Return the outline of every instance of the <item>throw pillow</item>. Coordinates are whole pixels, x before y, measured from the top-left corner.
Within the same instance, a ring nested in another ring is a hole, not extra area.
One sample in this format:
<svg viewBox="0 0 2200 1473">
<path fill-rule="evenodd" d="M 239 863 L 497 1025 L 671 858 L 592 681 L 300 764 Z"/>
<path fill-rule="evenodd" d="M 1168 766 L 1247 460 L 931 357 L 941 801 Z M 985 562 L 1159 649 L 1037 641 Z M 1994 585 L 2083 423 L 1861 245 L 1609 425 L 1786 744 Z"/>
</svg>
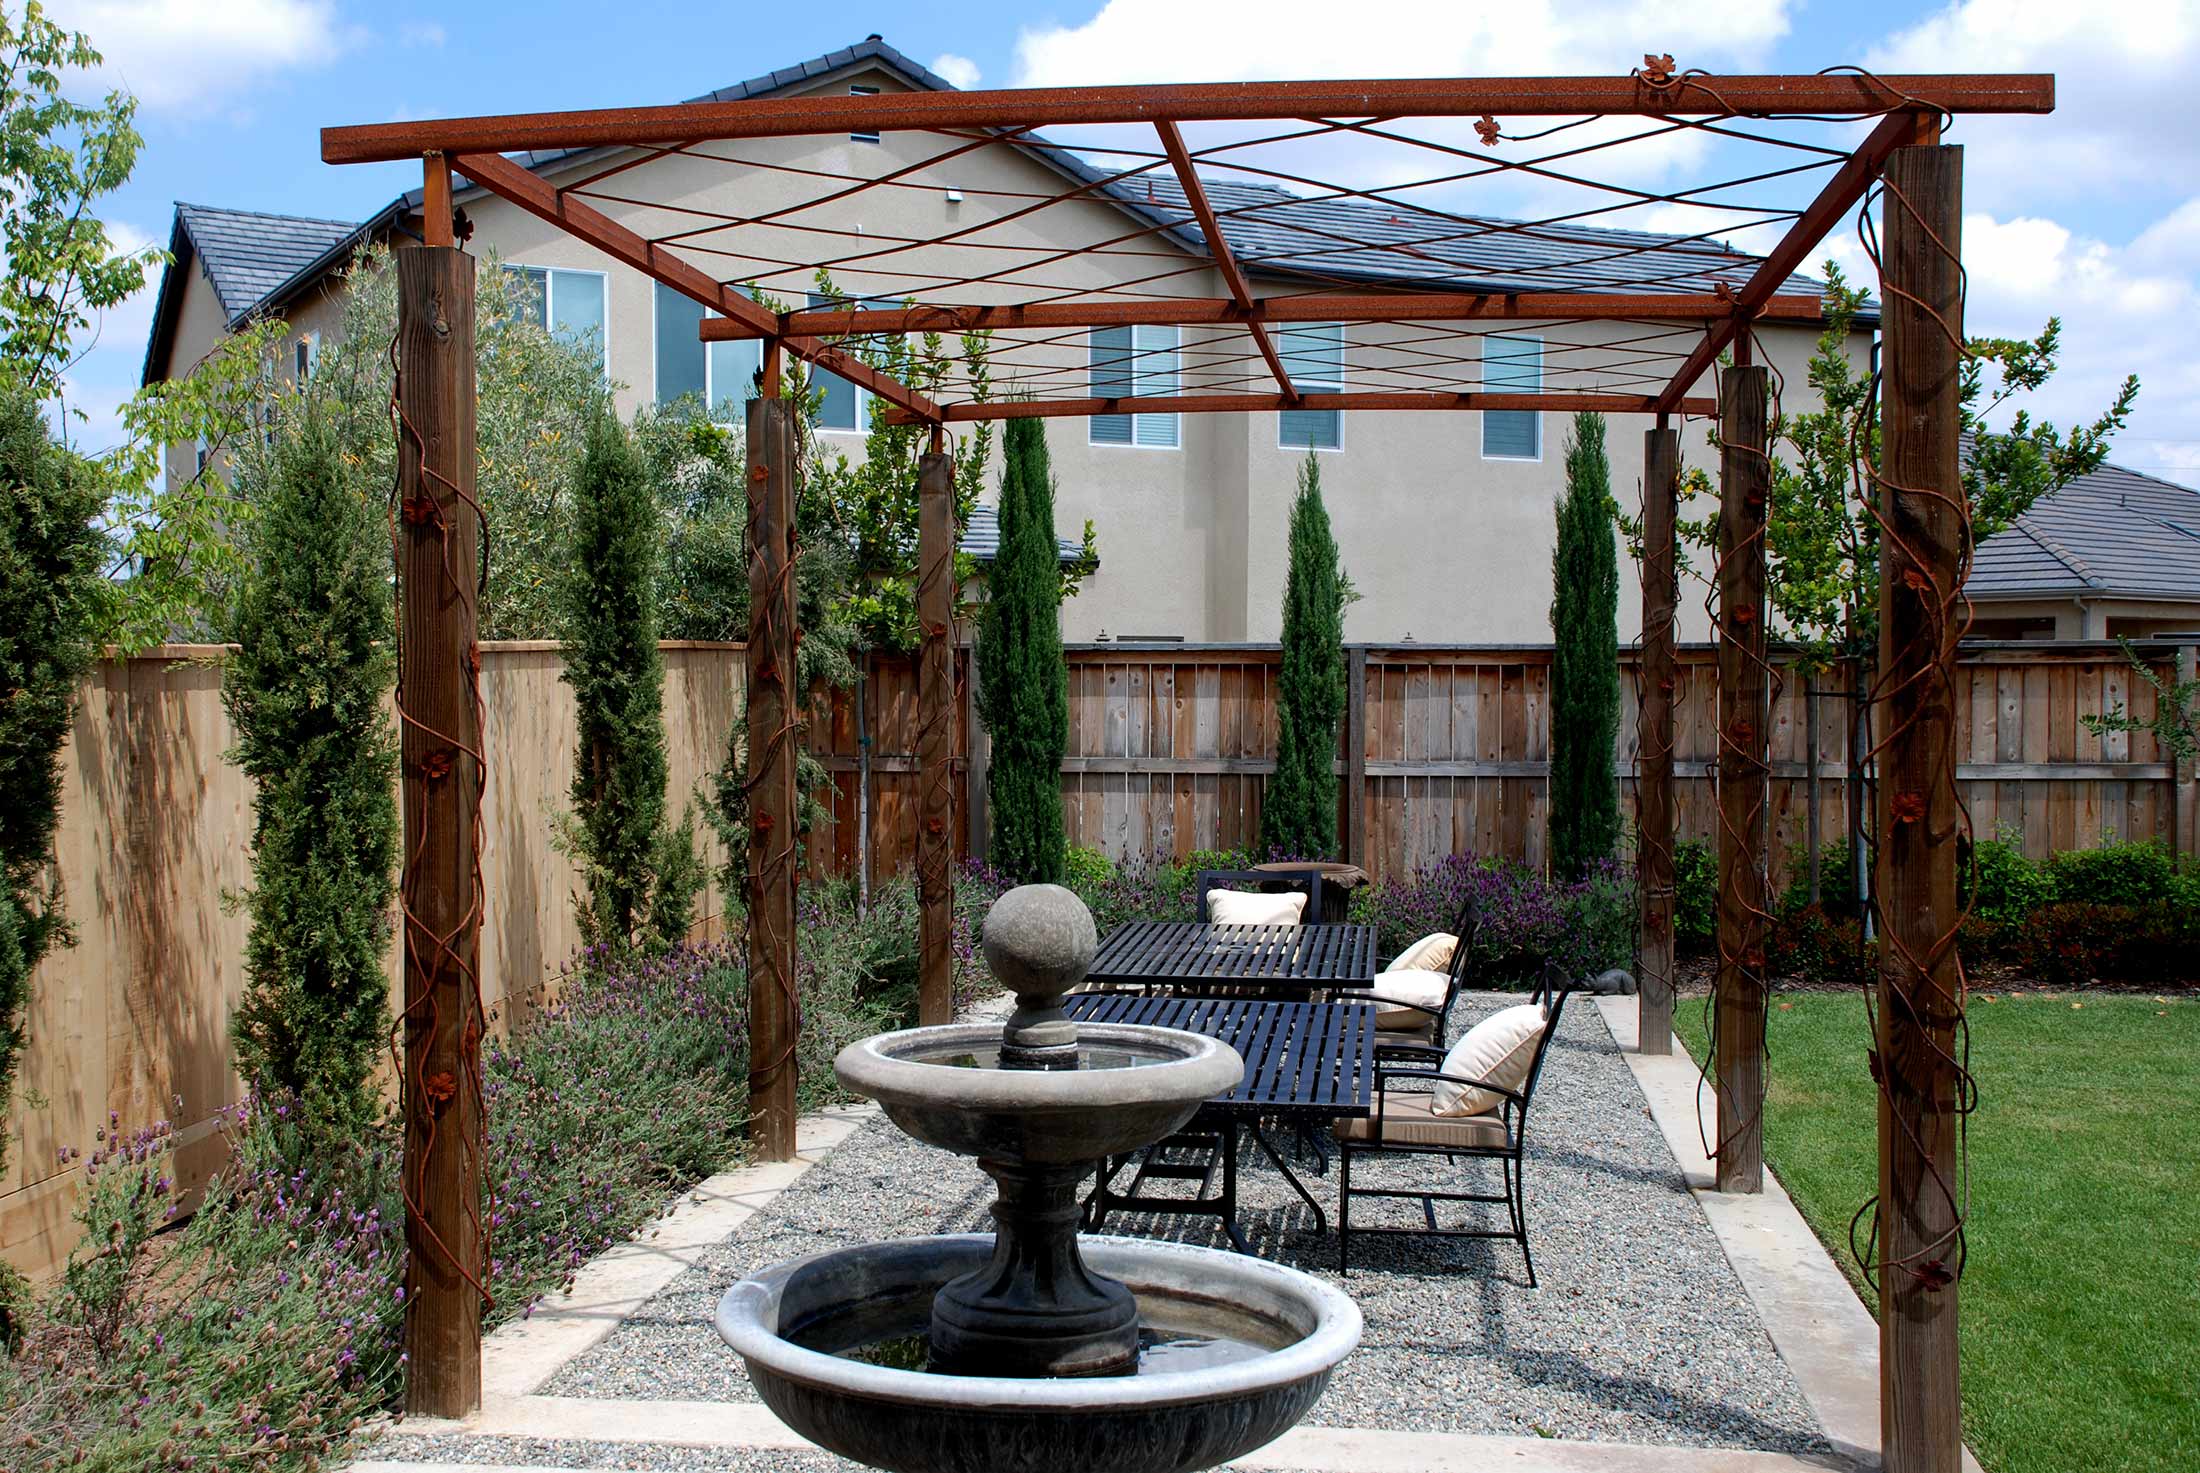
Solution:
<svg viewBox="0 0 2200 1473">
<path fill-rule="evenodd" d="M 1214 889 L 1207 894 L 1207 915 L 1210 923 L 1240 925 L 1300 925 L 1308 896 L 1303 892 L 1264 893 Z"/>
<path fill-rule="evenodd" d="M 1542 1005 L 1529 1003 L 1499 1011 L 1475 1025 L 1446 1053 L 1441 1072 L 1466 1079 L 1481 1080 L 1516 1092 L 1524 1086 L 1539 1037 L 1546 1025 Z M 1464 1117 L 1494 1112 L 1504 1101 L 1504 1097 L 1489 1090 L 1439 1080 L 1432 1093 L 1431 1113 L 1442 1117 Z"/>
</svg>

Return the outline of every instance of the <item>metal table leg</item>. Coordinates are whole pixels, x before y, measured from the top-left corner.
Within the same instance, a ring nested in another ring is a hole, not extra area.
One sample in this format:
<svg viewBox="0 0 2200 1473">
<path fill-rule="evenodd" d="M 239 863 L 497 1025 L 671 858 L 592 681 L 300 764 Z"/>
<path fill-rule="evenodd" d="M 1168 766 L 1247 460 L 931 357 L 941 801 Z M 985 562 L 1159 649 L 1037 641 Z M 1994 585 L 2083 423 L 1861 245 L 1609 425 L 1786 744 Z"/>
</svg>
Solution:
<svg viewBox="0 0 2200 1473">
<path fill-rule="evenodd" d="M 1256 1120 L 1251 1125 L 1253 1135 L 1262 1150 L 1281 1173 L 1287 1182 L 1315 1214 L 1318 1233 L 1327 1234 L 1326 1216 L 1319 1204 L 1289 1167 L 1284 1158 L 1266 1136 Z"/>
</svg>

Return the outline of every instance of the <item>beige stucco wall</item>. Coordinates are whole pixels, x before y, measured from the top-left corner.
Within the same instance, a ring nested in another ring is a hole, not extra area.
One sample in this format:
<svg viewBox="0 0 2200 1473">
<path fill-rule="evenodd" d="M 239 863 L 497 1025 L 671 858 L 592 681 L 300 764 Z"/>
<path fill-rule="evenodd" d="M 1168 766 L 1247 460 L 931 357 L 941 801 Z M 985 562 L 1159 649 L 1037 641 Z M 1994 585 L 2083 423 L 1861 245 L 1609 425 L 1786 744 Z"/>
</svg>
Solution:
<svg viewBox="0 0 2200 1473">
<path fill-rule="evenodd" d="M 2200 630 L 2200 603 L 2098 597 L 2090 598 L 2057 597 L 2029 599 L 2003 598 L 1978 602 L 1973 609 L 1974 627 L 1985 637 L 2076 639 L 2136 638 Z"/>
<path fill-rule="evenodd" d="M 1345 563 L 1364 598 L 1348 614 L 1348 638 L 1372 641 L 1535 641 L 1547 638 L 1554 500 L 1562 487 L 1566 415 L 1544 414 L 1538 461 L 1484 459 L 1479 412 L 1348 414 L 1340 451 L 1320 453 L 1325 490 Z M 1277 415 L 1183 415 L 1177 449 L 1092 444 L 1086 420 L 1046 421 L 1058 484 L 1058 529 L 1073 538 L 1088 518 L 1096 524 L 1102 567 L 1064 611 L 1064 636 L 1177 635 L 1189 640 L 1271 640 L 1279 633 L 1289 505 L 1303 452 L 1279 448 Z M 798 298 L 810 276 L 778 262 L 864 254 L 893 239 L 927 238 L 1062 190 L 1061 177 L 1025 153 L 995 145 L 799 218 L 808 230 L 746 226 L 735 236 L 691 238 L 690 257 L 723 279 L 754 279 L 784 298 Z M 673 155 L 603 179 L 589 202 L 650 238 L 698 229 L 711 214 L 761 215 L 817 197 L 836 174 L 874 179 L 938 155 L 947 145 L 934 135 L 889 133 L 879 144 L 809 138 L 709 144 L 712 160 Z M 1184 270 L 1153 290 L 1222 295 L 1209 266 L 1152 235 L 1122 242 L 1136 228 L 1114 207 L 1079 200 L 1053 204 L 976 236 L 986 249 L 932 248 L 834 272 L 840 290 L 884 297 L 924 291 L 923 271 L 958 278 L 1044 260 L 1023 279 L 1058 290 L 1107 288 L 1167 271 L 1174 251 Z M 515 263 L 606 274 L 608 370 L 627 415 L 655 399 L 655 283 L 493 195 L 461 196 L 475 230 L 471 249 Z M 1083 381 L 1085 345 L 1072 334 L 1049 347 L 1003 334 L 995 350 L 997 388 L 1029 378 L 1057 397 Z M 1386 336 L 1429 329 L 1359 324 L 1348 328 L 1346 389 L 1403 387 L 1382 370 L 1411 361 L 1382 348 Z M 1559 379 L 1553 349 L 1643 334 L 1641 325 L 1572 324 L 1534 329 L 1546 338 L 1546 383 L 1553 388 L 1643 388 L 1615 367 L 1606 383 Z M 1614 494 L 1637 508 L 1644 419 L 1627 417 L 1608 425 Z M 1773 327 L 1760 336 L 1789 393 L 1802 393 L 1813 330 Z M 1630 561 L 1623 566 L 1621 634 L 1633 637 L 1641 604 Z M 1700 587 L 1683 589 L 1682 637 L 1707 634 Z M 889 73 L 860 70 L 829 79 L 816 90 L 840 92 L 852 83 L 898 89 Z M 1029 286 L 958 289 L 956 300 L 1018 300 Z M 1701 423 L 1683 428 L 1683 455 L 1693 464 L 1710 459 Z M 861 455 L 861 434 L 823 430 L 825 452 Z M 597 156 L 552 177 L 570 187 L 608 162 Z M 332 328 L 332 306 L 301 310 L 296 325 Z M 194 318 L 178 337 L 180 362 L 205 326 Z M 607 192 L 651 200 L 649 208 L 618 204 Z M 943 182 L 963 190 L 965 203 L 949 203 Z M 1474 338 L 1460 337 L 1453 352 L 1472 355 Z M 1685 351 L 1687 329 L 1678 330 L 1670 351 Z M 1204 336 L 1186 329 L 1187 351 Z"/>
</svg>

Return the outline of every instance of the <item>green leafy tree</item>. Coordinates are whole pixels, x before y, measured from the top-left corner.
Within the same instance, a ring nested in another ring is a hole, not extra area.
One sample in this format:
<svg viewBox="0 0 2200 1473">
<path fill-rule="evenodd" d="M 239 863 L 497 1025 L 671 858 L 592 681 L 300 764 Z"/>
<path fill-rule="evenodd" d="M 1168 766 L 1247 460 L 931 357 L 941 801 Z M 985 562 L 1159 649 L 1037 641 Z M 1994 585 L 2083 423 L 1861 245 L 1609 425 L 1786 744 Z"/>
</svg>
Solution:
<svg viewBox="0 0 2200 1473">
<path fill-rule="evenodd" d="M 20 386 L 0 391 L 0 1111 L 7 1106 L 25 1033 L 30 972 L 51 948 L 70 939 L 51 853 L 61 804 L 60 754 L 72 724 L 80 682 L 93 661 L 103 598 L 100 540 L 93 524 L 101 502 L 101 482 L 78 458 L 53 441 L 34 395 Z"/>
<path fill-rule="evenodd" d="M 992 864 L 1020 883 L 1061 882 L 1067 861 L 1060 795 L 1060 769 L 1067 747 L 1067 673 L 1060 636 L 1062 585 L 1053 509 L 1055 488 L 1042 420 L 1026 417 L 1008 422 L 1000 496 L 1001 547 L 991 573 L 990 596 L 982 611 L 977 651 L 979 708 L 994 745 L 988 780 Z"/>
<path fill-rule="evenodd" d="M 1614 854 L 1621 824 L 1612 762 L 1620 708 L 1617 644 L 1618 567 L 1612 520 L 1614 512 L 1603 415 L 1585 412 L 1576 414 L 1566 448 L 1566 492 L 1557 505 L 1557 534 L 1553 565 L 1549 851 L 1553 874 L 1565 880 L 1577 879 L 1593 862 Z"/>
<path fill-rule="evenodd" d="M 1300 470 L 1298 492 L 1290 512 L 1288 566 L 1284 594 L 1277 696 L 1277 767 L 1262 796 L 1262 843 L 1271 852 L 1306 858 L 1329 858 L 1336 852 L 1338 783 L 1334 763 L 1347 693 L 1342 621 L 1348 598 L 1339 552 L 1322 496 L 1318 459 L 1310 450 Z"/>
<path fill-rule="evenodd" d="M 565 681 L 574 688 L 579 736 L 571 795 L 575 810 L 577 847 L 586 873 L 585 929 L 594 937 L 623 943 L 634 934 L 649 905 L 653 853 L 664 821 L 668 766 L 662 707 L 663 666 L 658 644 L 657 579 L 659 556 L 657 508 L 639 456 L 625 429 L 607 412 L 589 427 L 572 497 L 568 576 L 564 579 Z"/>
<path fill-rule="evenodd" d="M 261 1089 L 296 1095 L 314 1121 L 355 1126 L 374 1109 L 373 1071 L 389 1027 L 384 958 L 390 941 L 400 831 L 394 797 L 397 747 L 385 703 L 394 681 L 388 535 L 378 495 L 343 458 L 334 424 L 309 405 L 277 434 L 274 450 L 254 466 L 266 479 L 249 490 L 258 514 L 240 530 L 244 567 L 233 622 L 239 650 L 224 666 L 222 696 L 239 738 L 229 756 L 255 781 L 255 813 L 245 991 L 230 1024 L 242 1070 Z"/>
</svg>

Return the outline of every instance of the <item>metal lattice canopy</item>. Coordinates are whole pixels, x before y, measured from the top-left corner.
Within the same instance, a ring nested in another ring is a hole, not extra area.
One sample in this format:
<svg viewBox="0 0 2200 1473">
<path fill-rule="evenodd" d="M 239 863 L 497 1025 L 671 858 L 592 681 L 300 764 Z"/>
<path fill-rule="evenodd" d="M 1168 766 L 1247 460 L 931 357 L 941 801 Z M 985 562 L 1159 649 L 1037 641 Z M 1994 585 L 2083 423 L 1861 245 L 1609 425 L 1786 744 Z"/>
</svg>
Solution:
<svg viewBox="0 0 2200 1473">
<path fill-rule="evenodd" d="M 1755 320 L 1818 320 L 1819 288 L 1794 272 L 1868 192 L 1894 148 L 1933 139 L 1956 114 L 2051 111 L 2049 76 L 1706 76 L 1657 65 L 1625 77 L 1253 83 L 820 96 L 396 123 L 325 130 L 322 157 L 337 164 L 427 157 L 706 306 L 705 340 L 761 338 L 868 388 L 902 421 L 1292 409 L 1529 409 L 1711 414 L 1690 390 Z M 872 362 L 881 334 L 992 331 L 989 386 L 956 377 L 920 387 L 892 379 Z M 824 147 L 853 134 L 895 137 L 871 174 L 835 171 Z M 1498 335 L 1546 334 L 1533 385 L 1512 382 Z M 1091 329 L 1175 325 L 1179 337 L 1157 352 L 1129 333 L 1092 338 Z M 912 235 L 866 229 L 889 193 L 905 196 L 882 215 Z M 1348 324 L 1350 372 L 1340 372 L 1334 324 Z M 741 178 L 742 213 L 723 209 L 729 176 Z M 1707 182 L 1666 188 L 1670 176 L 1710 172 Z M 814 296 L 821 271 L 839 295 Z M 1023 162 L 989 169 L 1004 150 Z"/>
</svg>

